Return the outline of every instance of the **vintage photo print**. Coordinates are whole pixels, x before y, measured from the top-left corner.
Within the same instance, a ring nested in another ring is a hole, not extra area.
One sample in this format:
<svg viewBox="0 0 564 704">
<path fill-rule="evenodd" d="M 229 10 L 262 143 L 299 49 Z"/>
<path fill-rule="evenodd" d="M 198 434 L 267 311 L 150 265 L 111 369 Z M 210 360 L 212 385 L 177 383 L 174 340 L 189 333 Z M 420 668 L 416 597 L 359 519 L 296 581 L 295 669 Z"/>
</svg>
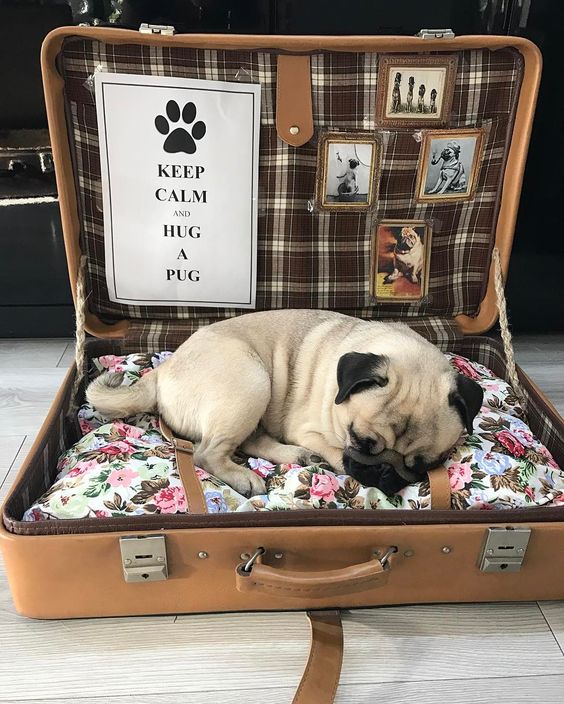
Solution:
<svg viewBox="0 0 564 704">
<path fill-rule="evenodd" d="M 417 187 L 417 200 L 421 202 L 458 200 L 467 200 L 472 198 L 474 194 L 481 157 L 483 141 L 483 130 L 479 129 L 427 131 L 423 135 Z"/>
<path fill-rule="evenodd" d="M 400 302 L 420 300 L 427 295 L 431 244 L 431 226 L 424 221 L 416 220 L 381 221 L 377 224 L 373 239 L 372 274 L 372 293 L 377 300 L 389 302 Z"/>
<path fill-rule="evenodd" d="M 372 206 L 375 195 L 375 178 L 380 155 L 380 145 L 378 139 L 361 134 L 341 133 L 327 133 L 320 138 L 318 157 L 317 186 L 317 204 L 324 209 L 367 209 Z"/>
<path fill-rule="evenodd" d="M 392 56 L 382 56 L 380 60 L 378 76 L 377 107 L 377 123 L 381 126 L 399 127 L 420 126 L 440 126 L 446 124 L 450 114 L 458 60 L 456 56 Z"/>
</svg>

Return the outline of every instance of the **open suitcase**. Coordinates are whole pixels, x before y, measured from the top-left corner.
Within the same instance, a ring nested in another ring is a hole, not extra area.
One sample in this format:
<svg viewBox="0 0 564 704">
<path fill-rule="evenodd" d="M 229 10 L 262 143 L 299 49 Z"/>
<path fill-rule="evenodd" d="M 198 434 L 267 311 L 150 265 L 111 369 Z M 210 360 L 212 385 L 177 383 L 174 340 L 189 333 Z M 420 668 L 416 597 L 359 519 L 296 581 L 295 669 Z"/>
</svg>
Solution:
<svg viewBox="0 0 564 704">
<path fill-rule="evenodd" d="M 418 37 L 299 37 L 148 34 L 116 29 L 73 27 L 55 30 L 46 39 L 41 56 L 71 285 L 76 295 L 81 259 L 85 260 L 86 328 L 95 338 L 87 344 L 86 356 L 173 349 L 198 327 L 246 311 L 235 308 L 127 305 L 110 300 L 106 281 L 97 124 L 92 78 L 101 65 L 108 72 L 261 83 L 257 309 L 326 307 L 366 319 L 403 320 L 444 350 L 460 353 L 508 377 L 502 344 L 484 335 L 497 320 L 493 250 L 499 251 L 502 274 L 507 271 L 541 67 L 540 53 L 531 42 L 517 37 L 473 36 L 447 39 L 427 32 Z M 379 511 L 306 510 L 216 514 L 198 513 L 108 519 L 58 520 L 30 523 L 20 520 L 32 501 L 53 483 L 57 456 L 79 437 L 70 410 L 76 367 L 72 367 L 5 503 L 0 538 L 14 603 L 21 614 L 36 618 L 57 618 L 257 610 L 325 610 L 389 604 L 555 599 L 564 598 L 564 553 L 554 547 L 564 539 L 564 506 L 483 512 L 440 509 Z M 419 128 L 376 123 L 378 63 L 389 54 L 457 57 L 453 107 L 442 128 L 484 128 L 485 146 L 473 201 L 416 203 L 412 196 L 420 155 Z M 323 212 L 314 207 L 318 138 L 327 129 L 382 135 L 381 176 L 375 211 Z M 376 302 L 368 288 L 373 221 L 397 217 L 436 220 L 427 297 L 418 303 Z M 524 373 L 518 369 L 531 429 L 564 466 L 563 419 Z M 340 648 L 337 612 L 320 611 L 312 630 L 329 662 Z M 178 461 L 190 466 L 190 444 L 177 444 Z M 190 479 L 184 482 L 189 494 L 196 490 Z"/>
</svg>

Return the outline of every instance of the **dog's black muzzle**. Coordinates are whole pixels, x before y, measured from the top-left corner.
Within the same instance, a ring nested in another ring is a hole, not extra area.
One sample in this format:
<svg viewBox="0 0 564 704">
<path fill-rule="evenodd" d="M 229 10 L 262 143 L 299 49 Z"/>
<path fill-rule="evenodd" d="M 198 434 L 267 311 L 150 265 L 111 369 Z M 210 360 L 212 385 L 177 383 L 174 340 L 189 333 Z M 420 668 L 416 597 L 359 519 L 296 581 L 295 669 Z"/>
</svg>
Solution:
<svg viewBox="0 0 564 704">
<path fill-rule="evenodd" d="M 365 486 L 370 486 L 378 488 L 388 496 L 395 494 L 407 485 L 421 481 L 421 475 L 408 469 L 405 465 L 403 455 L 393 450 L 385 449 L 377 454 L 364 454 L 352 447 L 347 447 L 343 456 L 344 467 L 347 473 Z"/>
</svg>

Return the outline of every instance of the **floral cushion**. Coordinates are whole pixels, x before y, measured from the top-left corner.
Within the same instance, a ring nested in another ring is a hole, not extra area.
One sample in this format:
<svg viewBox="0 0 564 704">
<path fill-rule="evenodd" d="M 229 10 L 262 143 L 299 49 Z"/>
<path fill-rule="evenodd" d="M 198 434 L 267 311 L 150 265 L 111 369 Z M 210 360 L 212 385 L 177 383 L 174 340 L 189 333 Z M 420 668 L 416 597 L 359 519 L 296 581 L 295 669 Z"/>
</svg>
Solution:
<svg viewBox="0 0 564 704">
<path fill-rule="evenodd" d="M 150 414 L 140 414 L 130 419 L 114 420 L 102 416 L 86 403 L 79 411 L 79 421 L 85 436 L 59 458 L 55 483 L 24 515 L 24 520 L 34 520 L 141 515 L 164 513 L 185 513 L 187 508 L 183 487 L 177 472 L 173 448 L 161 435 L 156 417 Z M 476 380 L 484 390 L 483 406 L 474 423 L 475 434 L 464 436 L 445 464 L 452 484 L 452 509 L 497 509 L 564 504 L 564 476 L 547 449 L 534 438 L 524 420 L 524 412 L 510 386 L 483 366 L 456 355 L 447 355 L 452 365 L 460 372 Z M 337 508 L 350 509 L 429 509 L 431 500 L 428 480 L 407 487 L 389 498 L 376 488 L 365 487 L 347 475 L 338 476 L 318 466 L 274 465 L 260 458 L 245 458 L 247 466 L 265 479 L 267 493 L 248 499 L 206 471 L 196 468 L 209 512 Z M 164 352 L 154 355 L 105 356 L 94 360 L 95 371 L 124 371 L 124 385 L 133 383 L 164 361 L 171 353 Z"/>
</svg>

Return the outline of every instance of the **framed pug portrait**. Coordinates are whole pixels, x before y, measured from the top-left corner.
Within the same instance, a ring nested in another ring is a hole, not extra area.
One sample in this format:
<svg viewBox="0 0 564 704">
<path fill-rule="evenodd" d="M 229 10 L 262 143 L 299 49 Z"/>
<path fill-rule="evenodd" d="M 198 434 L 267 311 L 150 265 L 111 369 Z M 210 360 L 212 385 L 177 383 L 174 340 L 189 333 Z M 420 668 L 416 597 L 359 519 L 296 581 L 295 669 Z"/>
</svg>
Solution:
<svg viewBox="0 0 564 704">
<path fill-rule="evenodd" d="M 368 210 L 373 205 L 377 191 L 376 182 L 381 150 L 379 139 L 359 133 L 324 133 L 319 140 L 317 169 L 316 200 L 319 208 L 326 210 Z"/>
<path fill-rule="evenodd" d="M 483 147 L 484 133 L 482 129 L 461 129 L 459 130 L 446 130 L 426 131 L 423 136 L 417 183 L 416 200 L 420 202 L 444 202 L 470 200 L 474 196 Z"/>
<path fill-rule="evenodd" d="M 388 55 L 380 57 L 378 74 L 376 120 L 378 126 L 395 128 L 404 127 L 442 126 L 447 123 L 451 111 L 458 60 L 457 55 L 407 56 Z"/>
<path fill-rule="evenodd" d="M 400 303 L 420 300 L 427 295 L 429 274 L 432 228 L 426 221 L 416 220 L 381 220 L 377 225 L 373 236 L 372 273 L 372 294 L 379 302 Z"/>
</svg>

